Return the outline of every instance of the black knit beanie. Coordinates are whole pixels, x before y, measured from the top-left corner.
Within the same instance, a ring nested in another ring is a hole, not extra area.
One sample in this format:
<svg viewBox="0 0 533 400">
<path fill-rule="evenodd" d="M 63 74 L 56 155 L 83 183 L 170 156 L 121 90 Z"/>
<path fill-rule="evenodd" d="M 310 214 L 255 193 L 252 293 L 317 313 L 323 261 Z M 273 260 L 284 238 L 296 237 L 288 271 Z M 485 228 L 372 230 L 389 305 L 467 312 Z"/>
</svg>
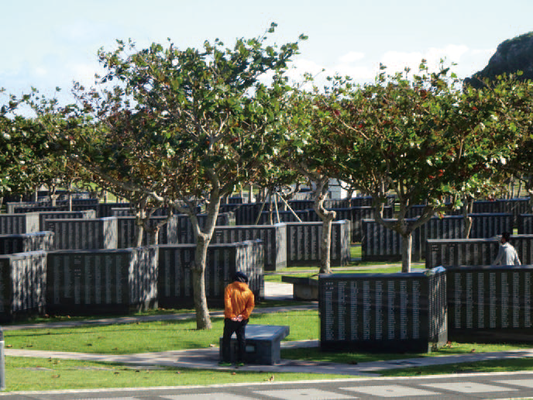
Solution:
<svg viewBox="0 0 533 400">
<path fill-rule="evenodd" d="M 233 277 L 233 280 L 239 282 L 248 283 L 248 278 L 246 274 L 240 271 L 239 271 L 235 273 Z"/>
</svg>

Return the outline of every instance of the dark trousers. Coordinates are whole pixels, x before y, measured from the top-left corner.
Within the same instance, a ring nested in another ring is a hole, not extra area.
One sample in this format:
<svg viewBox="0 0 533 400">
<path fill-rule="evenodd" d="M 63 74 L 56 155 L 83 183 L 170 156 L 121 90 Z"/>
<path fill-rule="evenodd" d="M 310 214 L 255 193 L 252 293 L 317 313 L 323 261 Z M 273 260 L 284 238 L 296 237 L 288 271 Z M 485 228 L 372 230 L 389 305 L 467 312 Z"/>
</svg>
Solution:
<svg viewBox="0 0 533 400">
<path fill-rule="evenodd" d="M 238 321 L 234 321 L 228 318 L 224 319 L 224 328 L 222 346 L 222 357 L 224 362 L 232 362 L 231 351 L 231 336 L 235 331 L 236 334 L 238 349 L 237 359 L 236 362 L 245 362 L 245 327 L 249 320 Z"/>
</svg>

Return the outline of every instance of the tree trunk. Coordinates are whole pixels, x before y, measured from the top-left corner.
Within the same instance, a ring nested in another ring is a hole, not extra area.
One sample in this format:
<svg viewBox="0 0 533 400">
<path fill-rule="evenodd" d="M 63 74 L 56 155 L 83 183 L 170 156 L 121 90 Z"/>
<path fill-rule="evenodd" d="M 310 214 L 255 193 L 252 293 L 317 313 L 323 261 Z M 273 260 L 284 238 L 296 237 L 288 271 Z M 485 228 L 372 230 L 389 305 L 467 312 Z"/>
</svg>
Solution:
<svg viewBox="0 0 533 400">
<path fill-rule="evenodd" d="M 274 203 L 276 214 L 277 223 L 281 223 L 282 222 L 280 218 L 279 210 L 278 205 L 278 201 L 277 196 L 275 196 L 273 197 Z M 276 192 L 275 194 L 277 194 Z"/>
<path fill-rule="evenodd" d="M 205 273 L 208 247 L 212 238 L 220 208 L 221 198 L 218 190 L 214 189 L 210 197 L 206 211 L 207 217 L 203 231 L 200 227 L 196 216 L 190 207 L 188 212 L 193 226 L 196 243 L 195 259 L 192 267 L 193 271 L 193 294 L 196 313 L 197 329 L 211 329 L 212 326 L 207 303 L 205 287 Z"/>
<path fill-rule="evenodd" d="M 469 239 L 469 238 L 471 231 L 473 221 L 471 216 L 467 215 L 465 218 L 464 225 L 465 223 L 465 239 Z"/>
<path fill-rule="evenodd" d="M 332 273 L 331 266 L 331 240 L 332 222 L 335 216 L 335 211 L 328 211 L 322 216 L 321 216 L 323 224 L 322 226 L 321 241 L 320 247 L 321 255 L 320 273 L 324 273 L 328 274 Z"/>
<path fill-rule="evenodd" d="M 141 247 L 142 245 L 145 228 L 145 219 L 146 217 L 144 209 L 137 207 L 135 210 L 135 227 L 134 246 L 137 247 Z"/>
<path fill-rule="evenodd" d="M 412 232 L 402 235 L 402 243 L 401 247 L 402 255 L 402 273 L 409 273 L 411 269 L 412 249 Z"/>
<path fill-rule="evenodd" d="M 196 313 L 197 329 L 211 329 L 212 325 L 208 308 L 205 287 L 205 272 L 208 246 L 210 242 L 205 240 L 206 239 L 198 236 L 195 254 L 195 260 L 193 266 L 193 290 L 194 302 Z"/>
<path fill-rule="evenodd" d="M 159 243 L 159 229 L 152 229 L 150 230 L 150 234 L 149 241 L 150 245 L 155 245 L 156 247 Z"/>
<path fill-rule="evenodd" d="M 248 203 L 253 203 L 254 201 L 253 189 L 253 185 L 251 183 L 249 186 L 249 194 Z"/>
<path fill-rule="evenodd" d="M 317 187 L 315 193 L 314 209 L 321 219 L 323 223 L 320 245 L 321 256 L 320 271 L 318 272 L 329 274 L 332 272 L 331 267 L 331 238 L 332 222 L 336 215 L 335 211 L 326 210 L 324 206 L 324 202 L 327 196 L 328 179 L 324 177 L 321 181 L 315 182 Z"/>
<path fill-rule="evenodd" d="M 144 225 L 142 221 L 142 217 L 138 214 L 136 215 L 135 226 L 134 247 L 142 247 L 143 238 L 144 234 Z"/>
<path fill-rule="evenodd" d="M 54 207 L 57 205 L 57 200 L 58 196 L 56 194 L 57 188 L 54 186 L 49 188 L 49 195 L 51 202 L 51 206 Z"/>
<path fill-rule="evenodd" d="M 261 207 L 259 211 L 255 222 L 254 225 L 258 225 L 261 218 L 261 215 L 263 211 L 266 204 L 266 198 L 263 202 Z"/>
<path fill-rule="evenodd" d="M 68 211 L 72 212 L 73 210 L 73 199 L 72 188 L 72 184 L 69 184 L 68 187 Z"/>
<path fill-rule="evenodd" d="M 159 236 L 158 234 L 160 230 L 160 228 L 159 227 L 155 227 L 149 230 L 149 241 L 150 245 L 158 245 Z"/>
<path fill-rule="evenodd" d="M 465 200 L 465 204 L 466 203 L 463 207 L 463 216 L 464 220 L 465 238 L 468 239 L 471 232 L 472 224 L 473 221 L 471 216 L 473 209 L 474 198 L 469 198 Z"/>
</svg>

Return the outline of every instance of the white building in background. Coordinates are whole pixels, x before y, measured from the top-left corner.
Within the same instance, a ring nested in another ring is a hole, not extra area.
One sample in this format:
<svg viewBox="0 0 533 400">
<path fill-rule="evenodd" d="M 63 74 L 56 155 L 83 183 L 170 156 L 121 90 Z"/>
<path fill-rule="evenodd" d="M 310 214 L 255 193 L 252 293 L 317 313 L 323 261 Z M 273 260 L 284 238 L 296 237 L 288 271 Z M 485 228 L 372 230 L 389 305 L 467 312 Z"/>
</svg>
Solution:
<svg viewBox="0 0 533 400">
<path fill-rule="evenodd" d="M 339 180 L 335 179 L 330 179 L 329 184 L 330 199 L 345 199 L 348 195 L 349 193 L 346 189 L 342 188 L 347 186 L 345 184 L 341 186 L 341 184 Z"/>
<path fill-rule="evenodd" d="M 343 188 L 347 186 L 346 184 L 341 185 L 340 181 L 337 179 L 330 179 L 329 183 L 328 190 L 330 194 L 329 198 L 332 199 L 344 199 L 348 196 L 349 192 L 345 189 Z M 309 189 L 313 190 L 315 188 L 309 188 L 306 186 L 301 187 L 305 189 Z"/>
</svg>

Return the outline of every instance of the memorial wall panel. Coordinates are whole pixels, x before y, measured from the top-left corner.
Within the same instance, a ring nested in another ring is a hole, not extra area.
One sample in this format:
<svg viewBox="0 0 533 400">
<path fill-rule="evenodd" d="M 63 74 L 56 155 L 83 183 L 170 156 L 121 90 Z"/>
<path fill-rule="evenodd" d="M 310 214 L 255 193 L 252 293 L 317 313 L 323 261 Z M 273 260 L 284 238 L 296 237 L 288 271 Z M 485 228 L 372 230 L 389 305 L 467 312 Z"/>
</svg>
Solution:
<svg viewBox="0 0 533 400">
<path fill-rule="evenodd" d="M 300 223 L 287 223 L 287 266 L 304 265 L 319 265 L 322 253 L 320 244 L 322 232 L 322 222 L 304 222 Z M 350 221 L 334 221 L 332 224 L 331 247 L 331 265 L 344 266 L 350 262 Z"/>
<path fill-rule="evenodd" d="M 128 209 L 129 211 L 130 207 L 130 203 L 118 203 L 114 202 L 116 203 L 102 203 L 98 204 L 97 215 L 98 218 L 102 218 L 113 217 L 113 210 L 119 208 Z"/>
<path fill-rule="evenodd" d="M 533 235 L 527 235 L 512 235 L 510 238 L 510 243 L 514 246 L 516 250 L 520 260 L 523 265 L 533 265 Z M 497 238 L 500 239 L 500 237 Z"/>
<path fill-rule="evenodd" d="M 264 269 L 267 271 L 275 271 L 287 267 L 287 229 L 285 224 L 277 224 L 269 226 L 216 226 L 211 243 L 214 244 L 240 242 L 248 240 L 255 240 L 259 239 L 263 242 L 264 250 Z"/>
<path fill-rule="evenodd" d="M 496 200 L 499 204 L 499 213 L 511 213 L 513 216 L 513 225 L 514 227 L 518 226 L 518 220 L 520 215 L 525 214 L 531 211 L 531 206 L 529 197 L 525 198 L 501 199 Z"/>
<path fill-rule="evenodd" d="M 96 219 L 96 210 L 87 210 L 85 211 L 65 211 L 45 212 L 47 211 L 38 212 L 39 216 L 39 230 L 42 231 L 46 230 L 46 225 L 44 221 L 54 219 Z"/>
<path fill-rule="evenodd" d="M 533 266 L 489 266 L 447 267 L 446 272 L 448 285 L 447 290 L 449 317 L 449 340 L 486 343 L 519 342 L 533 342 L 533 329 L 531 317 L 532 309 L 532 304 Z"/>
<path fill-rule="evenodd" d="M 95 249 L 112 249 L 117 248 L 118 235 L 117 220 L 114 216 L 109 218 L 91 219 L 67 219 L 45 220 L 46 230 L 51 231 L 55 233 L 55 248 L 59 250 L 76 249 L 88 250 Z"/>
<path fill-rule="evenodd" d="M 428 240 L 426 244 L 427 249 L 426 268 L 432 268 L 438 266 L 449 266 L 466 265 L 470 266 L 487 265 L 491 265 L 496 258 L 499 250 L 500 242 L 500 236 L 490 239 L 456 239 Z M 533 235 L 515 235 L 510 237 L 510 242 L 515 248 L 522 264 L 533 264 Z"/>
<path fill-rule="evenodd" d="M 249 278 L 249 286 L 256 298 L 256 302 L 260 302 L 264 296 L 264 285 L 263 272 L 264 260 L 263 243 L 259 240 L 236 243 L 218 244 L 211 244 L 208 249 L 207 260 L 205 275 L 207 301 L 210 306 L 223 306 L 224 288 L 230 283 L 235 272 L 240 271 L 246 273 Z M 160 307 L 171 308 L 180 308 L 193 306 L 192 266 L 195 258 L 196 245 L 192 244 L 181 244 L 177 245 L 159 245 L 159 276 L 158 287 Z"/>
<path fill-rule="evenodd" d="M 386 228 L 374 220 L 363 219 L 363 235 L 361 245 L 363 261 L 397 261 L 401 260 L 401 251 L 402 239 L 401 235 L 394 231 Z M 421 254 L 421 244 L 420 230 L 416 229 L 412 235 L 412 261 L 419 261 Z M 388 221 L 396 221 L 389 219 Z"/>
<path fill-rule="evenodd" d="M 30 252 L 37 251 L 47 251 L 54 250 L 54 232 L 34 232 L 36 233 L 31 233 L 15 235 L 0 235 L 0 254 L 9 254 Z"/>
<path fill-rule="evenodd" d="M 506 213 L 494 213 L 492 214 L 472 214 L 468 215 L 472 218 L 472 226 L 470 234 L 470 238 L 491 238 L 501 234 L 503 232 L 513 232 L 513 215 Z"/>
<path fill-rule="evenodd" d="M 497 255 L 499 248 L 499 241 L 496 239 L 429 239 L 426 243 L 426 268 L 433 268 L 438 266 L 471 265 L 490 265 Z"/>
<path fill-rule="evenodd" d="M 523 214 L 518 217 L 518 234 L 533 234 L 533 214 Z"/>
<path fill-rule="evenodd" d="M 149 309 L 157 307 L 158 257 L 157 246 L 112 250 L 72 250 L 56 251 L 48 253 L 48 270 L 46 300 L 46 308 L 48 313 L 77 315 L 125 313 Z"/>
<path fill-rule="evenodd" d="M 428 352 L 435 346 L 444 345 L 447 340 L 446 287 L 446 278 L 444 269 L 438 268 L 433 270 L 403 274 L 338 274 L 328 275 L 322 273 L 319 277 L 320 345 L 322 350 L 331 351 L 400 352 Z"/>
<path fill-rule="evenodd" d="M 154 227 L 158 224 L 167 221 L 160 229 L 158 233 L 158 244 L 178 244 L 178 230 L 177 226 L 178 222 L 177 216 L 174 216 L 167 220 L 167 217 L 163 216 L 159 216 L 150 218 L 149 226 Z M 136 221 L 135 217 L 129 216 L 125 217 L 117 217 L 117 247 L 122 248 L 135 247 L 135 233 Z M 150 232 L 145 230 L 143 235 L 142 246 L 146 246 L 150 244 Z"/>
<path fill-rule="evenodd" d="M 316 212 L 313 210 L 295 210 L 294 212 L 288 211 L 280 211 L 276 212 L 275 210 L 271 212 L 269 211 L 263 211 L 260 216 L 259 225 L 272 225 L 276 223 L 299 222 L 298 219 L 299 217 L 302 222 L 310 222 L 311 218 L 310 214 Z M 278 215 L 280 220 L 278 222 Z M 270 223 L 273 221 L 273 224 Z"/>
<path fill-rule="evenodd" d="M 44 313 L 45 301 L 45 294 L 47 274 L 46 261 L 46 252 L 42 251 L 22 253 L 14 255 L 4 255 L 0 256 L 0 323 L 10 322 L 20 317 L 36 316 Z"/>
<path fill-rule="evenodd" d="M 473 203 L 473 207 L 472 209 L 473 213 L 478 214 L 491 214 L 500 213 L 500 205 L 501 204 L 496 201 L 476 201 Z"/>
<path fill-rule="evenodd" d="M 31 213 L 27 214 L 0 214 L 0 234 L 19 234 L 30 233 L 39 231 L 39 217 L 37 213 Z"/>
</svg>

